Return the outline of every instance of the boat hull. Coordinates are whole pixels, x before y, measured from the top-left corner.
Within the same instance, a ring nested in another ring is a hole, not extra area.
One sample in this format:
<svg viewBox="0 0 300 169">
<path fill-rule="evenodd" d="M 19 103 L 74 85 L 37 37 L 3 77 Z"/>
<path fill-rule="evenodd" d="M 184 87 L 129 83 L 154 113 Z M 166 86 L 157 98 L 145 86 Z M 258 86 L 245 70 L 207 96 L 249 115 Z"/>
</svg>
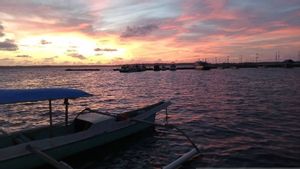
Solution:
<svg viewBox="0 0 300 169">
<path fill-rule="evenodd" d="M 152 126 L 144 123 L 136 123 L 126 127 L 107 133 L 103 133 L 87 139 L 57 147 L 45 151 L 47 154 L 56 159 L 61 159 L 95 147 L 104 145 L 122 138 L 132 135 Z M 29 154 L 20 157 L 0 162 L 0 168 L 14 169 L 35 168 L 46 163 L 40 159 L 37 155 L 33 154 Z M 145 120 L 153 122 L 155 121 L 155 114 L 152 115 L 146 118 Z"/>
</svg>

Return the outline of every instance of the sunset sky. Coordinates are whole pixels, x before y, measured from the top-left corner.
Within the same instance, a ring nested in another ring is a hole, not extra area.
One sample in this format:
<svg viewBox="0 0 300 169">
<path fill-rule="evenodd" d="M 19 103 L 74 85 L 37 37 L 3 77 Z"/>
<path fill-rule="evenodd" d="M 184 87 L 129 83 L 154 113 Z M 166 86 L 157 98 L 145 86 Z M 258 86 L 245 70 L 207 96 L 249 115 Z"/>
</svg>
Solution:
<svg viewBox="0 0 300 169">
<path fill-rule="evenodd" d="M 143 63 L 168 62 L 192 62 L 205 59 L 209 62 L 224 62 L 229 55 L 230 62 L 253 61 L 257 56 L 259 61 L 275 61 L 275 51 L 280 51 L 280 59 L 300 60 L 300 0 L 100 0 L 0 0 L 0 65 L 55 65 L 110 64 Z"/>
</svg>

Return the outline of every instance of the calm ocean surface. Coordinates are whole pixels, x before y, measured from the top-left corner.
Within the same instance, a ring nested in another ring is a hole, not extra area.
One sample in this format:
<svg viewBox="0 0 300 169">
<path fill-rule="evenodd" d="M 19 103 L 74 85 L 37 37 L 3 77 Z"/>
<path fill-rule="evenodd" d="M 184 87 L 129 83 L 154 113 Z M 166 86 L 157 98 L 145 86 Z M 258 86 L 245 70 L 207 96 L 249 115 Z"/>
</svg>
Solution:
<svg viewBox="0 0 300 169">
<path fill-rule="evenodd" d="M 188 164 L 183 168 L 211 167 L 300 167 L 300 69 L 267 68 L 251 69 L 233 69 L 202 71 L 193 70 L 165 71 L 157 72 L 149 71 L 145 72 L 124 74 L 112 71 L 112 68 L 100 68 L 103 70 L 96 72 L 67 72 L 62 68 L 0 68 L 0 88 L 68 87 L 82 89 L 93 94 L 93 97 L 74 100 L 71 101 L 70 110 L 72 118 L 79 111 L 86 107 L 95 108 L 114 113 L 118 113 L 137 108 L 163 100 L 171 100 L 173 104 L 169 108 L 169 123 L 175 124 L 185 131 L 201 149 L 202 155 Z M 89 157 L 73 167 L 94 169 L 111 168 L 158 168 L 167 164 L 189 150 L 191 146 L 184 138 L 172 131 L 156 128 L 153 135 L 142 137 L 118 151 L 108 155 L 104 158 L 98 158 L 96 153 Z M 0 105 L 0 126 L 10 132 L 22 129 L 48 124 L 48 106 L 46 102 L 12 105 Z M 64 121 L 62 101 L 54 101 L 55 122 Z M 157 115 L 157 122 L 164 123 L 164 112 Z"/>
</svg>

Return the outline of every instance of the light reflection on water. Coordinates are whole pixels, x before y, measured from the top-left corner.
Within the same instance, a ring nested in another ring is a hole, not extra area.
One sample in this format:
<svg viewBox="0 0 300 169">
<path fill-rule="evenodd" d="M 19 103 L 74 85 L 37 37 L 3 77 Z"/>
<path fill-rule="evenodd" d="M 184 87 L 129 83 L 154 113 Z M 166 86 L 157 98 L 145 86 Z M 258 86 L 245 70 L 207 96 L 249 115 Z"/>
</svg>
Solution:
<svg viewBox="0 0 300 169">
<path fill-rule="evenodd" d="M 98 72 L 67 72 L 62 68 L 30 68 L 12 69 L 0 69 L 0 88 L 7 88 L 68 87 L 82 89 L 93 94 L 93 97 L 80 99 L 72 101 L 70 106 L 71 118 L 79 111 L 86 107 L 95 108 L 114 113 L 118 113 L 133 109 L 162 100 L 170 100 L 174 103 L 169 107 L 170 122 L 179 126 L 189 134 L 202 149 L 203 155 L 185 167 L 187 168 L 204 167 L 265 167 L 300 166 L 300 119 L 299 115 L 300 109 L 300 69 L 235 69 L 203 71 L 190 70 L 171 72 L 172 71 L 155 72 L 149 71 L 145 72 L 124 74 L 105 68 Z M 168 163 L 189 149 L 189 144 L 182 138 L 172 132 L 157 128 L 154 136 L 143 138 L 111 158 L 94 163 L 93 168 L 156 168 Z M 9 131 L 13 131 L 48 124 L 47 102 L 39 102 L 34 104 L 0 105 L 0 125 Z M 55 122 L 63 121 L 63 101 L 54 101 Z M 160 114 L 157 118 L 158 122 L 163 122 L 164 115 Z"/>
</svg>

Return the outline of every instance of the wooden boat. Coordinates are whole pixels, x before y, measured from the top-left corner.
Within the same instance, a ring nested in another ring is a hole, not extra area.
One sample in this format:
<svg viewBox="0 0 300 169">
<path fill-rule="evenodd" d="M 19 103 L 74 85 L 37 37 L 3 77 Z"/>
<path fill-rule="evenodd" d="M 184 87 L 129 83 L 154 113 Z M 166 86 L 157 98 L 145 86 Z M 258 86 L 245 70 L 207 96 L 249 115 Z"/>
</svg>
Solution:
<svg viewBox="0 0 300 169">
<path fill-rule="evenodd" d="M 195 63 L 195 69 L 200 70 L 210 70 L 211 69 L 210 65 L 206 62 L 199 61 Z"/>
<path fill-rule="evenodd" d="M 176 65 L 175 64 L 171 64 L 170 67 L 171 72 L 172 71 L 176 71 Z"/>
<path fill-rule="evenodd" d="M 50 88 L 48 89 L 0 90 L 0 104 L 10 104 L 22 102 L 31 102 L 49 100 L 49 126 L 26 130 L 13 133 L 8 133 L 3 130 L 0 136 L 0 169 L 24 169 L 33 168 L 48 163 L 59 169 L 70 169 L 71 167 L 64 163 L 56 161 L 66 157 L 97 146 L 103 145 L 146 129 L 154 122 L 156 113 L 163 109 L 166 109 L 171 103 L 167 101 L 162 101 L 137 110 L 131 111 L 116 115 L 100 112 L 96 110 L 86 109 L 79 113 L 73 121 L 69 122 L 68 117 L 68 111 L 69 99 L 73 99 L 91 96 L 91 94 L 76 89 L 56 88 Z M 51 100 L 63 99 L 65 106 L 65 124 L 52 125 L 52 107 Z M 145 123 L 140 123 L 137 121 L 145 121 Z"/>
<path fill-rule="evenodd" d="M 161 69 L 159 64 L 155 64 L 153 68 L 154 71 L 160 71 Z"/>
<path fill-rule="evenodd" d="M 125 65 L 121 66 L 121 69 L 119 69 L 119 72 L 124 73 L 139 72 L 141 72 L 146 71 L 146 67 L 144 65 L 140 65 L 136 64 L 137 65 Z"/>
</svg>

